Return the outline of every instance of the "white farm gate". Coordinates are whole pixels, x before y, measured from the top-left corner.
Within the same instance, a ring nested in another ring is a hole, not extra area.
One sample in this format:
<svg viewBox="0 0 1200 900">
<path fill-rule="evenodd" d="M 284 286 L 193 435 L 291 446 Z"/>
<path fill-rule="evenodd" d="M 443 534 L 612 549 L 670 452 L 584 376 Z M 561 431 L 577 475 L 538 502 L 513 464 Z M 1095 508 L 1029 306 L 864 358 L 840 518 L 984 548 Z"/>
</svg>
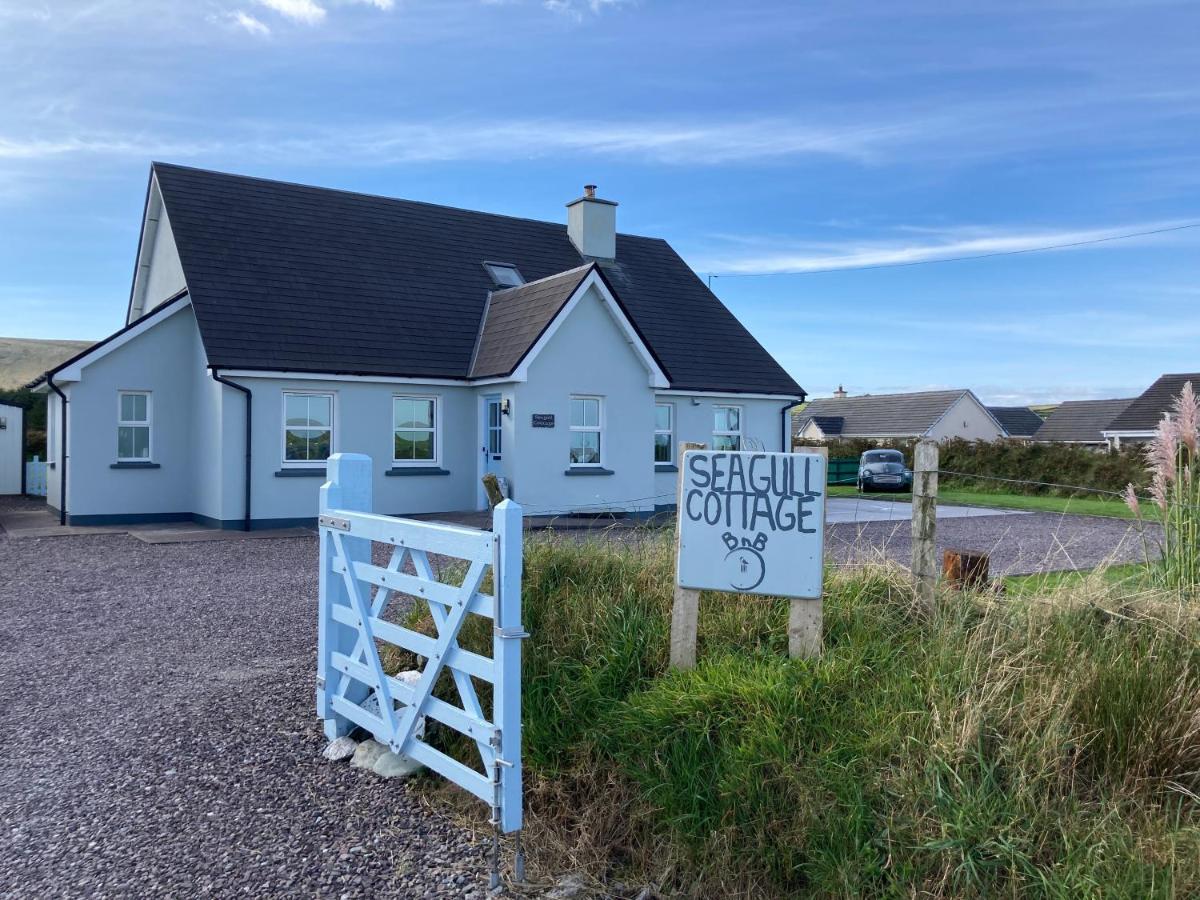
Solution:
<svg viewBox="0 0 1200 900">
<path fill-rule="evenodd" d="M 48 490 L 48 462 L 40 460 L 36 454 L 33 459 L 25 463 L 26 480 L 25 493 L 31 496 L 47 496 Z"/>
<path fill-rule="evenodd" d="M 327 483 L 321 488 L 317 707 L 327 738 L 337 738 L 360 726 L 393 751 L 421 763 L 489 804 L 497 837 L 493 845 L 493 887 L 498 886 L 498 834 L 518 831 L 522 823 L 521 721 L 521 627 L 522 513 L 518 504 L 507 500 L 495 507 L 492 532 L 372 514 L 372 463 L 368 455 L 341 453 L 329 458 Z M 418 722 L 431 719 L 472 739 L 478 754 L 478 767 L 467 765 L 427 743 Z M 404 597 L 426 604 L 438 635 L 431 637 L 402 626 L 387 617 L 389 602 Z M 418 680 L 409 684 L 383 671 L 378 644 L 391 644 L 426 660 Z M 491 619 L 492 654 L 491 658 L 460 648 L 457 636 L 470 614 Z M 434 697 L 433 688 L 443 671 L 450 675 L 462 706 Z M 478 701 L 472 677 L 494 686 L 490 719 Z M 461 561 L 450 580 L 442 580 L 431 554 Z M 391 547 L 385 566 L 371 561 L 375 543 Z M 493 587 L 491 595 L 482 592 L 489 570 Z M 521 857 L 518 843 L 517 878 L 521 878 Z"/>
</svg>

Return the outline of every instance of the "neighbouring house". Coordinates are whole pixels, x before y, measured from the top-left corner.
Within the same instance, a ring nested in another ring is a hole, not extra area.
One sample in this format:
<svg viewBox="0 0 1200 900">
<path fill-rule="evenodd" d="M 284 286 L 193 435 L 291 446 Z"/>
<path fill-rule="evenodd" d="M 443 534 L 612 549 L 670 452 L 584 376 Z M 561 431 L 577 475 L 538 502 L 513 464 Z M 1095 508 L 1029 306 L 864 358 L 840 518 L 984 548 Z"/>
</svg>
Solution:
<svg viewBox="0 0 1200 900">
<path fill-rule="evenodd" d="M 1000 423 L 1009 438 L 1029 439 L 1038 431 L 1044 422 L 1041 416 L 1026 406 L 990 406 L 986 408 L 994 419 Z"/>
<path fill-rule="evenodd" d="M 1194 388 L 1200 390 L 1200 373 L 1163 374 L 1146 391 L 1136 398 L 1110 422 L 1103 432 L 1105 438 L 1114 449 L 1118 449 L 1124 444 L 1132 443 L 1136 444 L 1145 443 L 1153 437 L 1160 421 L 1170 413 L 1174 400 L 1178 398 L 1185 384 L 1191 382 Z"/>
<path fill-rule="evenodd" d="M 796 438 L 813 441 L 826 441 L 839 438 L 875 440 L 879 441 L 927 438 L 941 441 L 956 438 L 971 440 L 996 440 L 1007 436 L 1003 427 L 970 390 L 947 390 L 907 393 L 836 397 L 811 400 L 803 409 L 793 413 L 793 433 Z"/>
<path fill-rule="evenodd" d="M 48 503 L 74 524 L 191 520 L 224 527 L 263 527 L 314 522 L 328 455 L 341 451 L 366 453 L 375 461 L 374 509 L 393 514 L 485 508 L 482 475 L 497 473 L 529 514 L 613 511 L 641 515 L 675 504 L 677 443 L 686 439 L 718 448 L 782 450 L 790 437 L 787 412 L 805 393 L 663 239 L 616 233 L 616 203 L 596 197 L 592 186 L 567 206 L 566 223 L 545 222 L 154 163 L 151 172 L 125 327 L 46 374 L 37 389 L 49 392 L 49 457 L 53 462 Z"/>
<path fill-rule="evenodd" d="M 1128 407 L 1132 398 L 1077 401 L 1065 401 L 1051 413 L 1032 438 L 1036 442 L 1070 443 L 1102 449 L 1109 445 L 1103 433 L 1109 424 Z"/>
</svg>

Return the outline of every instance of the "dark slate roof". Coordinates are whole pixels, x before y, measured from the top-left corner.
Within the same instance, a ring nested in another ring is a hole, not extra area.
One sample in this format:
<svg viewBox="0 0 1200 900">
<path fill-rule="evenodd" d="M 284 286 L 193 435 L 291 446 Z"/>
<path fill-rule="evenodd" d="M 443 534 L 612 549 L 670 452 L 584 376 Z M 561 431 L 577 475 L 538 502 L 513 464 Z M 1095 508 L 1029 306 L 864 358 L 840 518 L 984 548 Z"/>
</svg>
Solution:
<svg viewBox="0 0 1200 900">
<path fill-rule="evenodd" d="M 1023 406 L 1011 407 L 988 406 L 987 410 L 1001 425 L 1010 437 L 1030 437 L 1040 428 L 1044 421 L 1038 414 L 1028 407 Z"/>
<path fill-rule="evenodd" d="M 841 437 L 901 436 L 919 436 L 924 434 L 947 412 L 951 405 L 969 391 L 951 390 L 836 398 L 825 398 L 810 401 L 801 412 L 794 416 L 794 427 L 802 427 L 810 418 L 842 418 Z"/>
<path fill-rule="evenodd" d="M 1184 384 L 1190 381 L 1195 389 L 1200 390 L 1200 373 L 1164 374 L 1152 384 L 1143 394 L 1133 400 L 1110 424 L 1106 430 L 1117 431 L 1151 431 L 1157 428 L 1165 413 L 1169 412 L 1173 401 L 1179 396 Z"/>
<path fill-rule="evenodd" d="M 1034 440 L 1040 442 L 1104 443 L 1102 432 L 1133 402 L 1131 398 L 1064 402 L 1053 411 L 1034 435 Z"/>
<path fill-rule="evenodd" d="M 569 271 L 587 262 L 569 240 L 565 225 L 154 163 L 153 168 L 163 196 L 210 366 L 373 375 L 468 378 L 491 282 L 481 263 L 496 259 L 515 264 L 529 282 Z M 664 369 L 674 389 L 801 394 L 802 390 L 663 239 L 617 234 L 615 260 L 600 265 L 622 307 Z"/>
<path fill-rule="evenodd" d="M 470 373 L 472 377 L 506 376 L 514 371 L 529 348 L 534 344 L 592 269 L 591 264 L 511 289 L 491 293 L 475 359 Z"/>
<path fill-rule="evenodd" d="M 810 417 L 820 429 L 822 433 L 828 436 L 841 435 L 844 427 L 844 418 L 840 416 L 812 416 Z"/>
</svg>

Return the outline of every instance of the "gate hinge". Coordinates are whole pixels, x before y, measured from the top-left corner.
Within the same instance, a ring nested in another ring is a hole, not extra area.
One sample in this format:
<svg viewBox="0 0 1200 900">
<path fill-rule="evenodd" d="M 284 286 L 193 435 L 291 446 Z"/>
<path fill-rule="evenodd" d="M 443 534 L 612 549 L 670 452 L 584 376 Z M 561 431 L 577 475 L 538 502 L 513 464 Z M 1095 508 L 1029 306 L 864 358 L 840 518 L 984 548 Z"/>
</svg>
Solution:
<svg viewBox="0 0 1200 900">
<path fill-rule="evenodd" d="M 326 515 L 319 515 L 318 520 L 319 526 L 333 528 L 341 531 L 348 532 L 352 529 L 348 519 Z"/>
<path fill-rule="evenodd" d="M 316 685 L 318 690 L 325 690 L 326 686 L 326 681 L 324 677 L 319 676 L 316 680 Z"/>
<path fill-rule="evenodd" d="M 522 626 L 500 627 L 497 626 L 493 628 L 495 636 L 505 639 L 522 639 L 530 637 L 530 634 L 524 630 Z"/>
</svg>

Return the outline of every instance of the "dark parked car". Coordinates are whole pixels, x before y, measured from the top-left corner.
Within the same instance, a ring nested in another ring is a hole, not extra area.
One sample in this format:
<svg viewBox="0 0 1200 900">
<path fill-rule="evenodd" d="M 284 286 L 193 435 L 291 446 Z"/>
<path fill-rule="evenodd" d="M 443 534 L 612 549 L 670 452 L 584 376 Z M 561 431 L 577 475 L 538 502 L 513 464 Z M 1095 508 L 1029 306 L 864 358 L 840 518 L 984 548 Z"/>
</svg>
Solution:
<svg viewBox="0 0 1200 900">
<path fill-rule="evenodd" d="M 912 487 L 912 472 L 905 465 L 903 454 L 897 450 L 882 449 L 867 451 L 860 456 L 857 484 L 859 492 L 878 491 L 909 491 Z"/>
</svg>

